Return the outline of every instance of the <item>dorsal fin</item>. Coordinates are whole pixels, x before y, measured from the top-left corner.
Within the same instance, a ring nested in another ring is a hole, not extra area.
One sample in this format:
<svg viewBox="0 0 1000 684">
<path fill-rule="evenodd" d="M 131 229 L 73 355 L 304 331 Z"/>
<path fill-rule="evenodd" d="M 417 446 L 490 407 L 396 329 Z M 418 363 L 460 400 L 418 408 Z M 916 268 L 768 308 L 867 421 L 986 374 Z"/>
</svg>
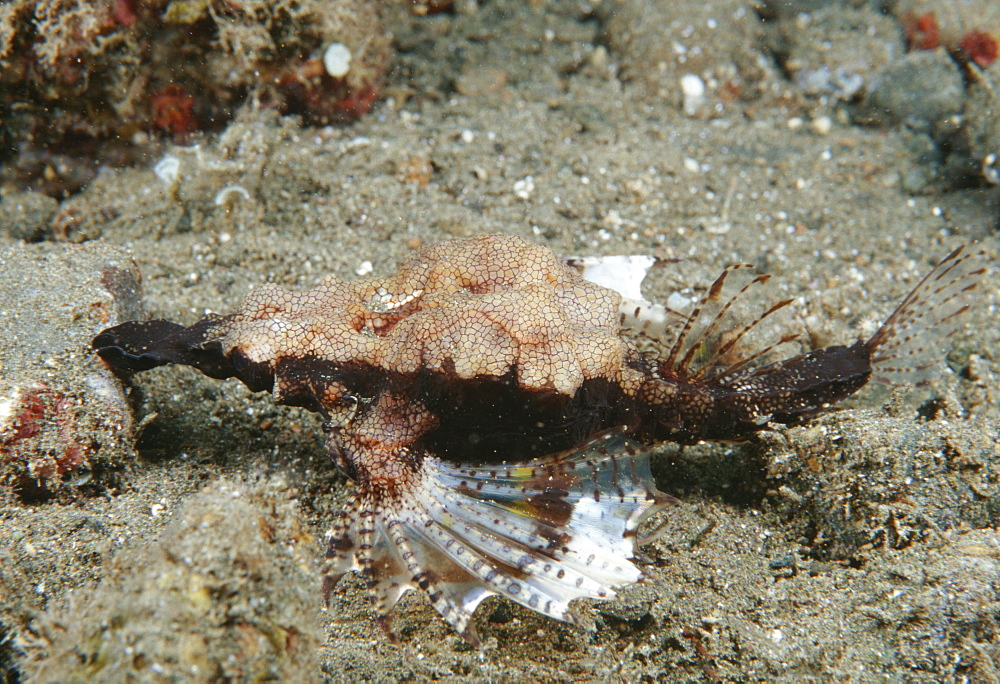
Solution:
<svg viewBox="0 0 1000 684">
<path fill-rule="evenodd" d="M 773 317 L 794 301 L 788 298 L 771 305 L 769 297 L 756 295 L 760 287 L 767 283 L 771 276 L 754 273 L 752 265 L 740 264 L 726 268 L 684 319 L 683 324 L 668 353 L 660 362 L 661 372 L 683 379 L 720 380 L 751 371 L 757 364 L 772 360 L 770 356 L 775 349 L 798 339 L 799 335 L 788 331 L 786 326 Z"/>
</svg>

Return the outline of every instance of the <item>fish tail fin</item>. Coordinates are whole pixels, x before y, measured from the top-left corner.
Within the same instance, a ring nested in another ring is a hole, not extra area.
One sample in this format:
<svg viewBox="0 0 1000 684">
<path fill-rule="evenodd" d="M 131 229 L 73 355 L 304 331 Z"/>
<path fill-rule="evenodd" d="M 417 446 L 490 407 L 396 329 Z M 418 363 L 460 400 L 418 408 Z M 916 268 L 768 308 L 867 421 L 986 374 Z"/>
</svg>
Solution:
<svg viewBox="0 0 1000 684">
<path fill-rule="evenodd" d="M 878 330 L 865 344 L 870 353 L 874 377 L 895 384 L 925 384 L 929 378 L 928 370 L 943 358 L 942 349 L 945 343 L 963 328 L 967 321 L 966 313 L 974 304 L 976 291 L 989 268 L 989 259 L 985 252 L 974 245 L 965 245 L 953 251 L 922 279 Z"/>
</svg>

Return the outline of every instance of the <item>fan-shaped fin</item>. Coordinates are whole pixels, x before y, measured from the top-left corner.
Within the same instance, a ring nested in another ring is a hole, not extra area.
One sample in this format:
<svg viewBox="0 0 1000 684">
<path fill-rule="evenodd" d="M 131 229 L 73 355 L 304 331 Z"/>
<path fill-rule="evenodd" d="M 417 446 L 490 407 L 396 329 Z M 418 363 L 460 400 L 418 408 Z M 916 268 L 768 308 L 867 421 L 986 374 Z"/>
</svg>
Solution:
<svg viewBox="0 0 1000 684">
<path fill-rule="evenodd" d="M 616 588 L 639 581 L 643 574 L 631 561 L 635 551 L 636 529 L 643 520 L 673 500 L 655 489 L 649 469 L 648 453 L 614 431 L 574 451 L 564 452 L 518 465 L 462 467 L 429 457 L 424 458 L 414 484 L 393 498 L 380 500 L 370 492 L 358 491 L 332 533 L 327 574 L 331 585 L 345 572 L 358 569 L 367 576 L 376 612 L 385 618 L 406 589 L 418 588 L 428 595 L 437 612 L 469 641 L 478 643 L 471 619 L 478 604 L 489 595 L 502 595 L 540 613 L 572 623 L 577 620 L 569 611 L 570 602 L 578 598 L 614 598 Z"/>
<path fill-rule="evenodd" d="M 865 345 L 871 353 L 871 362 L 876 378 L 894 383 L 919 383 L 927 381 L 927 370 L 943 358 L 940 347 L 966 324 L 965 312 L 973 305 L 976 290 L 989 267 L 988 254 L 972 245 L 967 245 L 958 248 L 941 261 L 910 293 L 881 327 Z"/>
</svg>

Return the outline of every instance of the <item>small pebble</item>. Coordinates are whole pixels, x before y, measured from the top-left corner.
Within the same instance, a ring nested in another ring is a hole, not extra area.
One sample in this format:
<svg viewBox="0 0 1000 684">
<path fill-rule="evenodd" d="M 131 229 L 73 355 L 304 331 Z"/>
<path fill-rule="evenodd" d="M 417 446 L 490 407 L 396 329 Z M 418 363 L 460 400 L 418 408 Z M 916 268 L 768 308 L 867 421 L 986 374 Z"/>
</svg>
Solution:
<svg viewBox="0 0 1000 684">
<path fill-rule="evenodd" d="M 515 182 L 513 188 L 516 196 L 520 199 L 525 200 L 529 199 L 535 188 L 533 177 L 529 175 Z"/>
<path fill-rule="evenodd" d="M 828 116 L 824 115 L 816 118 L 812 121 L 811 125 L 812 131 L 819 135 L 826 136 L 832 131 L 832 119 Z"/>
<path fill-rule="evenodd" d="M 478 96 L 498 92 L 507 84 L 507 73 L 501 69 L 489 67 L 468 67 L 461 72 L 455 83 L 456 90 L 461 94 L 467 96 Z"/>
<path fill-rule="evenodd" d="M 689 73 L 682 76 L 680 80 L 684 113 L 691 116 L 695 115 L 705 102 L 706 86 L 700 77 L 694 74 Z"/>
<path fill-rule="evenodd" d="M 324 53 L 323 60 L 324 66 L 328 74 L 335 78 L 342 78 L 349 72 L 352 56 L 350 50 L 344 45 L 338 42 L 334 42 L 328 46 Z"/>
</svg>

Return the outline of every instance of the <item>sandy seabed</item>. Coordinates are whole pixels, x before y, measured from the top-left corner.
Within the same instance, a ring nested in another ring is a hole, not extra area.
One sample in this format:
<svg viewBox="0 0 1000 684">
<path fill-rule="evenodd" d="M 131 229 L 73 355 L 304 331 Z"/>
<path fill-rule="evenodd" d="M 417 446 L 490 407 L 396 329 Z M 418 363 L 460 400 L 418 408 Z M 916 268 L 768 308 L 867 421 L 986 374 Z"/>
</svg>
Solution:
<svg viewBox="0 0 1000 684">
<path fill-rule="evenodd" d="M 359 578 L 344 578 L 324 606 L 319 585 L 324 534 L 351 488 L 325 455 L 320 420 L 305 411 L 280 407 L 233 381 L 217 382 L 180 367 L 138 376 L 130 398 L 136 411 L 106 471 L 50 494 L 6 488 L 0 501 L 0 672 L 6 680 L 170 680 L 269 677 L 304 680 L 403 679 L 750 681 L 897 681 L 988 680 L 1000 676 L 1000 518 L 998 306 L 1000 280 L 993 271 L 935 386 L 916 396 L 870 392 L 808 425 L 769 432 L 748 443 L 658 447 L 653 467 L 659 488 L 682 500 L 656 519 L 663 533 L 643 550 L 649 581 L 626 589 L 615 602 L 580 606 L 594 621 L 589 629 L 554 622 L 501 599 L 487 600 L 476 614 L 484 648 L 476 651 L 451 632 L 420 594 L 405 597 L 394 619 L 400 643 L 390 643 L 373 619 Z M 598 21 L 576 3 L 483 3 L 476 13 L 430 17 L 397 28 L 398 62 L 384 100 L 371 115 L 348 127 L 308 129 L 269 113 L 246 111 L 220 135 L 162 152 L 179 161 L 179 176 L 165 182 L 152 166 L 108 172 L 68 202 L 88 242 L 26 245 L 3 237 L 5 316 L 20 306 L 71 340 L 45 369 L 45 353 L 14 336 L 0 342 L 5 374 L 48 371 L 52 385 L 82 367 L 101 373 L 84 345 L 109 319 L 93 316 L 77 255 L 139 269 L 145 315 L 190 323 L 208 311 L 229 312 L 251 288 L 266 281 L 306 289 L 330 272 L 346 279 L 388 272 L 420 243 L 487 232 L 515 233 L 565 255 L 651 254 L 671 262 L 652 271 L 643 288 L 648 299 L 693 298 L 729 263 L 750 263 L 773 275 L 776 298 L 796 297 L 797 316 L 814 346 L 850 341 L 873 332 L 924 273 L 956 246 L 973 241 L 997 254 L 998 190 L 990 187 L 903 189 L 920 164 L 905 126 L 866 128 L 842 121 L 835 102 L 801 97 L 773 71 L 753 102 L 713 97 L 689 113 L 674 93 L 651 94 L 616 71 L 616 53 L 600 46 Z M 138 309 L 118 301 L 112 319 Z"/>
</svg>

